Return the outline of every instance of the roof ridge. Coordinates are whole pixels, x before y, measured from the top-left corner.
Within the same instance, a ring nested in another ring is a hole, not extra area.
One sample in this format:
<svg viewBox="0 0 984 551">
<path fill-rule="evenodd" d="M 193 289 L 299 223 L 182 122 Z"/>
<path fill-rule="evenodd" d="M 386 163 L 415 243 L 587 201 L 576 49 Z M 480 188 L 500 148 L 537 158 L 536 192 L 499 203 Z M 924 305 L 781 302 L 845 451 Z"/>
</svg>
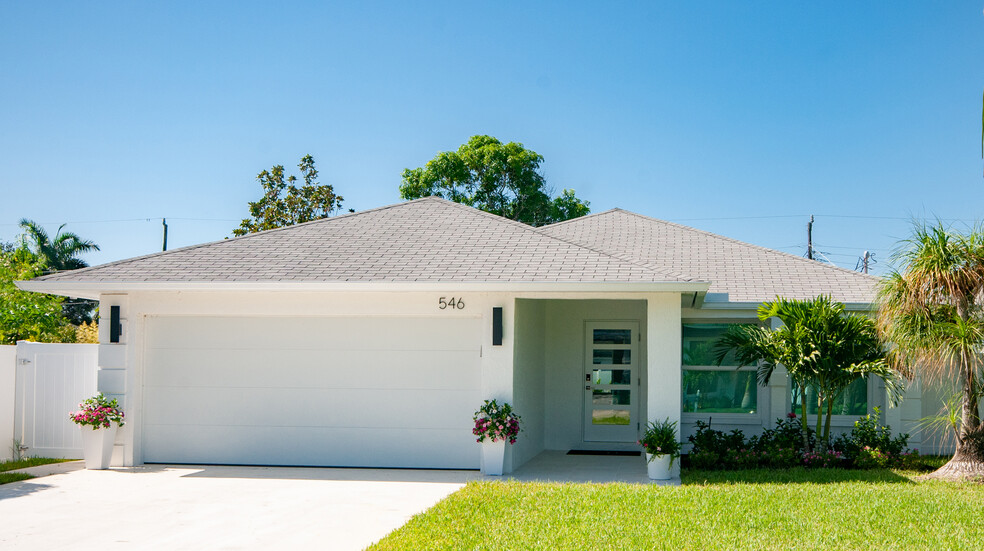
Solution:
<svg viewBox="0 0 984 551">
<path fill-rule="evenodd" d="M 373 208 L 357 212 L 345 213 L 334 216 L 327 217 L 296 224 L 249 233 L 241 236 L 228 237 L 221 239 L 138 256 L 118 260 L 74 270 L 65 270 L 45 275 L 34 279 L 39 280 L 56 279 L 55 276 L 62 275 L 70 272 L 74 274 L 84 273 L 99 268 L 120 265 L 179 252 L 187 251 L 219 244 L 243 240 L 261 235 L 268 235 L 272 233 L 290 230 L 303 226 L 319 223 L 326 223 L 336 220 L 343 219 L 388 209 L 428 199 L 428 197 Z"/>
<path fill-rule="evenodd" d="M 546 228 L 552 228 L 567 224 L 574 222 L 582 221 L 586 219 L 596 217 L 614 212 L 624 210 L 616 207 L 597 213 L 591 213 L 586 215 L 557 222 L 540 227 L 541 229 Z"/>
<path fill-rule="evenodd" d="M 443 203 L 470 210 L 475 211 L 487 217 L 491 217 L 499 221 L 508 223 L 524 230 L 533 232 L 541 236 L 597 253 L 614 259 L 618 261 L 640 267 L 661 277 L 671 276 L 687 281 L 699 281 L 695 278 L 674 272 L 656 270 L 651 264 L 634 259 L 623 257 L 614 253 L 594 248 L 556 236 L 551 235 L 543 231 L 544 228 L 555 226 L 563 223 L 585 218 L 589 215 L 572 219 L 546 226 L 536 227 L 498 215 L 461 203 L 454 202 L 441 197 L 431 196 Z"/>
<path fill-rule="evenodd" d="M 877 280 L 881 279 L 877 276 L 854 271 L 831 264 L 824 264 L 789 253 L 750 243 L 697 228 L 673 222 L 652 217 L 623 209 L 612 209 L 608 212 L 618 211 L 650 221 L 656 222 L 706 235 L 724 241 L 734 243 L 782 256 L 798 261 L 807 263 L 811 266 L 817 266 L 840 271 L 862 277 Z"/>
</svg>

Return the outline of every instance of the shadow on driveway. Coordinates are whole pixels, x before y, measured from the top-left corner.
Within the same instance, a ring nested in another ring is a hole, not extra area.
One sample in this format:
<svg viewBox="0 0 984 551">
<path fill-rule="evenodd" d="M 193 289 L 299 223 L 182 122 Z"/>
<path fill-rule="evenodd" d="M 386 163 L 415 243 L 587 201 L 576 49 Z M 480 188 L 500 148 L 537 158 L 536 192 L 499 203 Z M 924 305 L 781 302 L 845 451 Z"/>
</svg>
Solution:
<svg viewBox="0 0 984 551">
<path fill-rule="evenodd" d="M 0 485 L 0 500 L 4 500 L 26 496 L 52 488 L 51 485 L 41 483 L 29 480 L 16 482 Z"/>
</svg>

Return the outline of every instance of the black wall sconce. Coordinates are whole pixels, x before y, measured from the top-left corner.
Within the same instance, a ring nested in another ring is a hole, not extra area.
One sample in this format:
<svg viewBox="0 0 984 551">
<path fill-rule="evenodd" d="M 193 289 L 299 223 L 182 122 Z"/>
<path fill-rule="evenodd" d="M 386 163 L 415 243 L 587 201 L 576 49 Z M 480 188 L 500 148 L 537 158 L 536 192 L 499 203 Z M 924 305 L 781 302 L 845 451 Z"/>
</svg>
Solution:
<svg viewBox="0 0 984 551">
<path fill-rule="evenodd" d="M 492 316 L 492 344 L 497 346 L 502 345 L 503 329 L 502 307 L 493 307 Z"/>
<path fill-rule="evenodd" d="M 120 320 L 120 306 L 110 306 L 110 343 L 119 343 L 122 330 L 122 326 Z"/>
</svg>

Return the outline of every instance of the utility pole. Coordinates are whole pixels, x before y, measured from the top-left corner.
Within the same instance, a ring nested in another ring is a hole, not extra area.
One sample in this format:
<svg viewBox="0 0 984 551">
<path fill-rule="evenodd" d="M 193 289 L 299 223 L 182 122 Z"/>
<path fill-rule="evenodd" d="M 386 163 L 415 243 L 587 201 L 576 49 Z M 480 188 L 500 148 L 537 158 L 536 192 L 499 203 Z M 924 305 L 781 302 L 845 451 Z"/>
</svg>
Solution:
<svg viewBox="0 0 984 551">
<path fill-rule="evenodd" d="M 167 251 L 167 244 L 168 226 L 166 222 L 166 218 L 162 218 L 163 232 L 163 242 L 162 251 Z"/>
<path fill-rule="evenodd" d="M 812 230 L 815 216 L 811 215 L 810 220 L 807 225 L 807 239 L 808 243 L 807 250 L 807 259 L 814 260 L 813 248 L 812 243 Z"/>
<path fill-rule="evenodd" d="M 870 253 L 866 250 L 863 257 L 862 264 L 862 273 L 868 274 L 869 269 Z"/>
</svg>

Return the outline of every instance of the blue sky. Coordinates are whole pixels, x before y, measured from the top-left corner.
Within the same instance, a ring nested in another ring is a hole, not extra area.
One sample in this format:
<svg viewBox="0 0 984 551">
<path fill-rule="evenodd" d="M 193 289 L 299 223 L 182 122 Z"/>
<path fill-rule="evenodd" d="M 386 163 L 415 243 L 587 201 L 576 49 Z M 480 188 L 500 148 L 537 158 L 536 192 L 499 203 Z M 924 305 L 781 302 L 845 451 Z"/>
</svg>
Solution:
<svg viewBox="0 0 984 551">
<path fill-rule="evenodd" d="M 480 2 L 225 3 L 0 3 L 0 241 L 16 239 L 18 219 L 28 217 L 55 229 L 60 222 L 103 247 L 86 259 L 94 264 L 160 250 L 161 217 L 169 218 L 169 248 L 224 238 L 246 214 L 246 203 L 260 196 L 255 174 L 278 163 L 293 168 L 303 154 L 314 155 L 322 177 L 358 211 L 399 201 L 400 174 L 480 133 L 522 143 L 546 157 L 543 169 L 552 187 L 573 189 L 599 212 L 616 206 L 797 254 L 805 252 L 807 216 L 815 214 L 814 244 L 838 265 L 852 268 L 865 248 L 874 252 L 882 270 L 896 240 L 907 235 L 909 217 L 940 217 L 960 224 L 982 219 L 981 99 L 984 82 L 984 1 L 900 2 L 732 2 L 668 3 Z"/>
</svg>

